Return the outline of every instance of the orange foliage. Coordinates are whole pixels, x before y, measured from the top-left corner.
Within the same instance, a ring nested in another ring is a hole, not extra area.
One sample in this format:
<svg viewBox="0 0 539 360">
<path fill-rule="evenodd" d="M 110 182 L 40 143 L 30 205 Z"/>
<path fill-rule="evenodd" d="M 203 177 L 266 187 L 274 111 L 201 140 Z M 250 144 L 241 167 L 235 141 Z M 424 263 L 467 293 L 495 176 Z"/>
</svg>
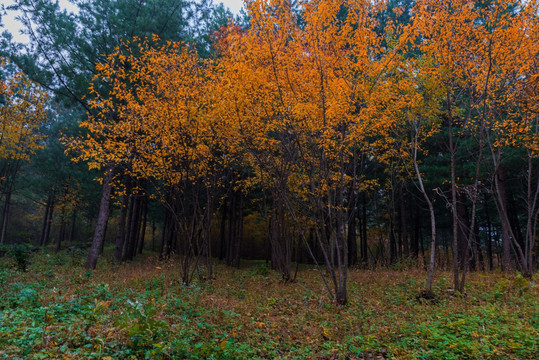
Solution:
<svg viewBox="0 0 539 360">
<path fill-rule="evenodd" d="M 388 148 L 387 137 L 394 119 L 383 111 L 391 101 L 388 70 L 392 65 L 393 57 L 382 45 L 382 37 L 375 32 L 377 6 L 367 1 L 318 1 L 305 3 L 301 23 L 286 1 L 250 1 L 248 7 L 252 26 L 244 32 L 231 24 L 220 43 L 221 58 L 219 64 L 221 77 L 218 115 L 235 135 L 231 137 L 233 146 L 246 150 L 254 165 L 261 170 L 265 179 L 274 187 L 284 187 L 277 182 L 289 182 L 289 189 L 309 196 L 327 192 L 352 180 L 349 176 L 353 152 L 359 151 L 383 153 Z M 349 7 L 347 13 L 343 13 L 343 6 Z"/>
<path fill-rule="evenodd" d="M 246 30 L 232 23 L 218 35 L 219 57 L 212 62 L 201 60 L 186 44 L 168 43 L 157 48 L 137 39 L 127 42 L 97 66 L 97 74 L 91 91 L 96 98 L 89 103 L 96 113 L 80 125 L 88 131 L 86 137 L 73 140 L 67 147 L 79 153 L 76 159 L 88 161 L 91 168 L 99 168 L 106 164 L 120 165 L 132 178 L 160 179 L 168 186 L 203 179 L 215 186 L 217 166 L 232 161 L 247 162 L 254 168 L 260 183 L 282 199 L 289 211 L 304 209 L 310 226 L 318 227 L 318 236 L 343 240 L 350 200 L 345 198 L 371 185 L 364 181 L 359 157 L 365 157 L 390 165 L 401 174 L 411 173 L 409 164 L 413 159 L 415 174 L 421 179 L 417 158 L 426 140 L 440 129 L 441 121 L 447 117 L 452 127 L 480 139 L 480 151 L 488 144 L 493 154 L 506 146 L 522 146 L 532 158 L 539 153 L 538 127 L 539 101 L 538 76 L 539 43 L 538 0 L 518 1 L 512 4 L 499 0 L 483 3 L 467 0 L 418 0 L 413 12 L 412 23 L 404 26 L 388 21 L 381 30 L 378 21 L 385 2 L 362 0 L 317 0 L 301 2 L 301 16 L 292 10 L 288 0 L 253 0 L 246 2 L 251 24 Z M 344 242 L 335 249 L 346 251 Z M 397 9 L 395 15 L 402 16 L 402 9 Z"/>
<path fill-rule="evenodd" d="M 0 159 L 15 160 L 28 160 L 30 155 L 38 149 L 42 148 L 41 137 L 37 132 L 42 122 L 46 117 L 45 109 L 48 96 L 25 76 L 23 73 L 17 73 L 0 82 Z M 6 68 L 6 64 L 0 57 L 0 73 Z"/>
<path fill-rule="evenodd" d="M 479 135 L 481 125 L 491 133 L 486 137 L 493 148 L 508 146 L 523 146 L 537 153 L 537 96 L 539 44 L 539 23 L 537 17 L 539 5 L 537 1 L 516 2 L 494 1 L 487 6 L 470 0 L 450 1 L 420 0 L 416 6 L 416 13 L 413 30 L 420 40 L 419 47 L 431 65 L 424 70 L 440 79 L 441 86 L 455 98 L 466 94 L 469 105 L 467 112 L 455 113 L 463 120 L 465 125 Z"/>
<path fill-rule="evenodd" d="M 168 43 L 157 48 L 151 47 L 148 41 L 135 40 L 127 42 L 107 57 L 106 62 L 97 65 L 98 73 L 90 90 L 96 97 L 89 104 L 97 113 L 80 125 L 88 131 L 87 137 L 69 143 L 70 149 L 78 152 L 78 160 L 88 161 L 91 167 L 99 168 L 108 163 L 120 165 L 126 173 L 135 178 L 147 178 L 163 180 L 170 185 L 198 177 L 207 170 L 211 157 L 211 149 L 215 142 L 210 119 L 207 115 L 207 93 L 209 82 L 206 72 L 206 64 L 197 57 L 196 53 L 181 43 Z M 109 90 L 105 98 L 96 90 L 97 86 Z"/>
<path fill-rule="evenodd" d="M 81 125 L 89 131 L 86 137 L 70 143 L 69 147 L 79 153 L 77 159 L 88 161 L 92 169 L 111 162 L 122 165 L 133 177 L 163 179 L 172 184 L 197 176 L 207 170 L 211 161 L 223 161 L 244 153 L 270 187 L 285 187 L 307 195 L 319 194 L 352 181 L 349 167 L 356 153 L 370 154 L 383 163 L 410 158 L 410 124 L 417 132 L 418 141 L 423 141 L 438 130 L 441 104 L 447 91 L 453 96 L 469 95 L 471 107 L 468 114 L 456 112 L 470 130 L 482 122 L 493 132 L 495 146 L 522 144 L 536 153 L 539 148 L 536 134 L 537 108 L 537 61 L 539 34 L 536 16 L 537 1 L 524 2 L 517 12 L 501 1 L 482 8 L 472 1 L 446 1 L 420 0 L 416 5 L 412 24 L 404 29 L 390 22 L 382 34 L 377 29 L 377 14 L 384 6 L 382 2 L 322 0 L 302 3 L 301 21 L 285 0 L 254 0 L 247 4 L 252 24 L 246 31 L 232 24 L 222 31 L 218 45 L 220 53 L 216 66 L 200 59 L 186 45 L 169 43 L 154 49 L 145 41 L 134 40 L 126 43 L 97 66 L 98 73 L 93 86 L 109 89 L 105 98 L 92 88 L 95 98 L 89 104 L 97 113 Z M 229 154 L 215 158 L 216 148 Z"/>
</svg>

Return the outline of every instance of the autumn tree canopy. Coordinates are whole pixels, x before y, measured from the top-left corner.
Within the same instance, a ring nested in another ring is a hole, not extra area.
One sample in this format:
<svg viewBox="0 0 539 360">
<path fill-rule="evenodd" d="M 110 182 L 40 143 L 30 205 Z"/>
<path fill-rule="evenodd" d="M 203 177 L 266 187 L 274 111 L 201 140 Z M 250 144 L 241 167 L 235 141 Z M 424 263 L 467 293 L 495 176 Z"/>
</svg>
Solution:
<svg viewBox="0 0 539 360">
<path fill-rule="evenodd" d="M 295 6 L 286 1 L 248 1 L 249 25 L 246 29 L 232 22 L 215 34 L 218 57 L 203 61 L 188 43 L 169 42 L 158 46 L 159 37 L 127 39 L 99 64 L 90 91 L 93 97 L 88 103 L 94 114 L 80 125 L 87 133 L 68 144 L 78 160 L 87 161 L 90 168 L 117 168 L 116 174 L 138 181 L 150 181 L 176 220 L 173 227 L 188 245 L 182 253 L 189 258 L 211 253 L 209 227 L 222 189 L 226 188 L 226 169 L 234 163 L 251 168 L 248 181 L 241 183 L 227 178 L 246 193 L 258 187 L 267 193 L 267 217 L 272 260 L 286 281 L 292 280 L 292 248 L 302 246 L 317 264 L 324 263 L 329 276 L 319 269 L 330 292 L 343 305 L 346 301 L 346 283 L 350 249 L 357 246 L 354 237 L 360 194 L 380 188 L 401 195 L 407 182 L 415 185 L 428 205 L 431 230 L 429 290 L 434 269 L 437 226 L 434 201 L 439 196 L 449 204 L 452 226 L 455 287 L 461 289 L 469 264 L 467 255 L 476 241 L 476 215 L 480 193 L 487 190 L 483 184 L 491 182 L 501 222 L 504 246 L 513 248 L 520 268 L 530 269 L 537 213 L 535 179 L 528 177 L 527 240 L 520 244 L 511 233 L 501 181 L 503 152 L 506 147 L 521 148 L 529 157 L 529 172 L 535 167 L 537 110 L 535 106 L 538 50 L 536 2 L 479 4 L 467 1 L 419 1 L 405 14 L 405 8 L 395 7 L 390 17 L 384 2 L 354 1 L 308 1 Z M 432 139 L 445 136 L 442 149 L 450 155 L 445 184 L 433 185 L 421 162 L 431 156 Z M 366 171 L 369 166 L 382 167 L 389 178 L 381 182 Z M 468 168 L 457 165 L 457 159 L 465 151 L 470 152 Z M 409 249 L 404 229 L 404 250 L 391 243 L 392 254 Z M 462 204 L 471 203 L 471 224 L 466 218 Z M 400 227 L 405 226 L 404 208 L 400 208 Z M 388 216 L 391 230 L 394 224 L 392 207 Z"/>
<path fill-rule="evenodd" d="M 113 245 L 115 261 L 131 260 L 148 247 L 149 236 L 161 261 L 177 254 L 181 259 L 181 279 L 184 283 L 216 277 L 212 261 L 216 254 L 228 265 L 239 266 L 242 258 L 266 259 L 286 283 L 295 281 L 299 262 L 313 263 L 330 297 L 340 304 L 346 304 L 349 267 L 412 266 L 429 269 L 425 295 L 432 295 L 435 269 L 452 269 L 454 290 L 463 292 L 468 271 L 498 267 L 532 277 L 537 257 L 537 221 L 539 217 L 538 128 L 539 1 L 490 1 L 247 0 L 247 16 L 232 18 L 222 7 L 176 0 L 138 3 L 138 7 L 127 7 L 128 1 L 76 1 L 79 13 L 62 12 L 56 3 L 38 0 L 18 0 L 12 9 L 19 10 L 32 44 L 10 56 L 26 73 L 6 77 L 1 84 L 0 180 L 5 197 L 1 232 L 5 234 L 14 175 L 22 162 L 39 161 L 50 146 L 48 161 L 28 168 L 28 177 L 36 177 L 44 163 L 58 171 L 68 163 L 58 138 L 73 161 L 87 163 L 86 183 L 74 170 L 54 178 L 40 195 L 23 194 L 44 212 L 38 244 L 44 246 L 55 236 L 60 251 L 70 217 L 74 239 L 78 223 L 86 226 L 79 239 L 93 237 L 86 267 L 93 269 L 107 244 Z M 47 109 L 44 94 L 28 77 L 42 84 L 56 99 Z M 84 188 L 94 178 L 100 179 L 101 197 Z M 77 202 L 85 196 L 95 201 L 83 211 Z M 46 108 L 51 114 L 50 123 L 40 126 Z"/>
</svg>

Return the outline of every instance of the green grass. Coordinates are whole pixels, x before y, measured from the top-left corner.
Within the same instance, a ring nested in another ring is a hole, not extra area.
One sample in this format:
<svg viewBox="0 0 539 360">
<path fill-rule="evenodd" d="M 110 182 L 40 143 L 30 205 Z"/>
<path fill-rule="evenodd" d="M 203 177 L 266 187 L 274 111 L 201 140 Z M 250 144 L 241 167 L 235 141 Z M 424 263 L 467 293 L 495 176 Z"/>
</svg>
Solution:
<svg viewBox="0 0 539 360">
<path fill-rule="evenodd" d="M 465 294 L 456 296 L 451 293 L 450 273 L 438 273 L 435 284 L 436 301 L 421 300 L 417 297 L 424 284 L 425 273 L 416 270 L 402 271 L 381 270 L 375 271 L 351 270 L 349 285 L 349 306 L 340 307 L 330 301 L 316 271 L 307 266 L 301 268 L 296 283 L 283 284 L 276 273 L 267 270 L 259 263 L 249 263 L 238 270 L 217 265 L 217 279 L 185 287 L 179 281 L 178 264 L 173 261 L 159 262 L 152 255 L 120 266 L 103 259 L 96 272 L 87 272 L 82 268 L 83 256 L 34 254 L 26 272 L 19 271 L 13 262 L 5 257 L 0 260 L 0 358 L 19 359 L 252 359 L 260 358 L 311 359 L 539 359 L 539 300 L 538 275 L 531 282 L 516 275 L 474 273 L 469 276 Z"/>
</svg>

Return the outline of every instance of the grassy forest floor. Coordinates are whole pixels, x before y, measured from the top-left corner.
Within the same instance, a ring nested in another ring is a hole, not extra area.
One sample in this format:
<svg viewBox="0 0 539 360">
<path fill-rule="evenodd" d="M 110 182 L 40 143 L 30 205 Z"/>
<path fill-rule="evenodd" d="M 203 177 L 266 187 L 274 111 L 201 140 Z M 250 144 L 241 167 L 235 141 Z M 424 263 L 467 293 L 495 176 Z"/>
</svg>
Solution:
<svg viewBox="0 0 539 360">
<path fill-rule="evenodd" d="M 253 359 L 257 358 L 316 359 L 539 359 L 539 274 L 530 282 L 517 275 L 472 273 L 468 278 L 465 294 L 456 296 L 451 293 L 450 273 L 436 273 L 435 288 L 438 297 L 435 301 L 417 299 L 427 274 L 417 270 L 395 271 L 382 269 L 375 271 L 351 270 L 349 282 L 349 305 L 340 308 L 329 300 L 317 273 L 312 266 L 301 267 L 296 283 L 285 284 L 261 262 L 244 262 L 241 270 L 217 265 L 217 279 L 184 287 L 178 280 L 178 265 L 174 260 L 160 262 L 151 254 L 121 265 L 102 259 L 96 272 L 88 272 L 82 268 L 83 254 L 33 254 L 27 273 L 19 271 L 7 256 L 0 259 L 0 358 L 59 359 Z"/>
</svg>

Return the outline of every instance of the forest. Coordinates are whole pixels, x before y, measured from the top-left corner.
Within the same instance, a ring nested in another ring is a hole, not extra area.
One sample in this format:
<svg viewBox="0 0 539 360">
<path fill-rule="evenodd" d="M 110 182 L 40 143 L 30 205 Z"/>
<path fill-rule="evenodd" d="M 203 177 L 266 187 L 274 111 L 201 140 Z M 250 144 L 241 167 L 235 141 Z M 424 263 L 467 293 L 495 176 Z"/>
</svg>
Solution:
<svg viewBox="0 0 539 360">
<path fill-rule="evenodd" d="M 72 0 L 73 12 L 51 0 L 16 0 L 1 10 L 15 13 L 29 41 L 21 44 L 5 29 L 0 40 L 0 357 L 18 359 L 251 359 L 256 358 L 329 359 L 533 359 L 539 356 L 539 278 L 537 273 L 539 202 L 539 0 L 247 0 L 240 15 L 210 0 Z"/>
</svg>

